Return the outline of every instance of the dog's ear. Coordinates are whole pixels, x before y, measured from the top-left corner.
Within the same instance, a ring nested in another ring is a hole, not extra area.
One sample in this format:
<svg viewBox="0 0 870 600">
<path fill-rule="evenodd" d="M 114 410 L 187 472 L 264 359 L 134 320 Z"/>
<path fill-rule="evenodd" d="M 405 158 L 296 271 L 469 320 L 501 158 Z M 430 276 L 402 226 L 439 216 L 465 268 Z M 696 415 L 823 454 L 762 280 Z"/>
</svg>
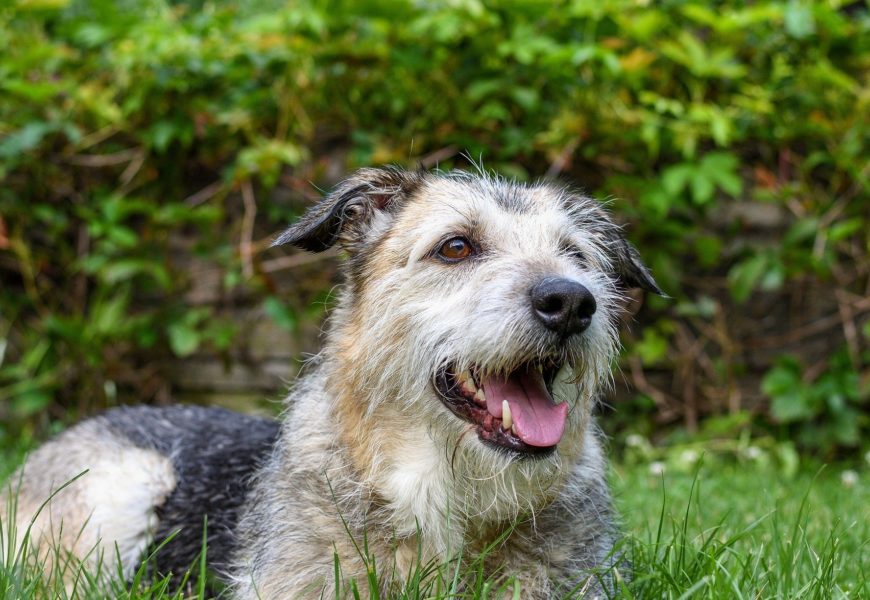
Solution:
<svg viewBox="0 0 870 600">
<path fill-rule="evenodd" d="M 612 273 L 619 285 L 627 289 L 641 289 L 661 296 L 668 297 L 657 284 L 649 270 L 644 264 L 637 250 L 625 237 L 622 227 L 615 223 L 605 208 L 590 197 L 579 192 L 563 194 L 562 197 L 566 207 L 581 227 L 599 232 L 603 239 L 607 253 L 611 261 Z"/>
<path fill-rule="evenodd" d="M 649 270 L 643 263 L 636 248 L 619 233 L 612 247 L 613 265 L 620 284 L 626 288 L 638 288 L 662 296 L 667 296 L 659 287 Z"/>
<path fill-rule="evenodd" d="M 406 171 L 396 167 L 361 169 L 339 184 L 322 200 L 306 212 L 299 221 L 279 235 L 271 246 L 290 244 L 312 252 L 321 252 L 333 246 L 343 237 L 349 240 L 358 239 L 364 232 L 376 212 L 394 212 L 405 198 L 422 184 L 424 173 Z"/>
</svg>

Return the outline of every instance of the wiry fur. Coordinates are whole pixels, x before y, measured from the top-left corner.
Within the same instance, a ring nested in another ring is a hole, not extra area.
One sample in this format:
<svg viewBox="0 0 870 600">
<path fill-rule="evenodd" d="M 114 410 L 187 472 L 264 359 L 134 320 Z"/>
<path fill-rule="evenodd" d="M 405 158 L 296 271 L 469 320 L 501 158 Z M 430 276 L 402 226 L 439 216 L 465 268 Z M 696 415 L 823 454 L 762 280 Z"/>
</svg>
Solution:
<svg viewBox="0 0 870 600">
<path fill-rule="evenodd" d="M 610 364 L 617 350 L 617 313 L 624 285 L 659 290 L 617 228 L 594 201 L 552 185 L 523 186 L 494 178 L 455 173 L 437 175 L 366 169 L 337 189 L 322 205 L 278 240 L 310 248 L 338 243 L 348 252 L 347 285 L 331 318 L 326 347 L 290 398 L 281 441 L 255 484 L 249 510 L 241 522 L 242 551 L 238 554 L 234 588 L 242 598 L 333 595 L 330 567 L 334 551 L 339 555 L 344 575 L 364 579 L 366 566 L 350 538 L 367 545 L 377 565 L 393 565 L 400 580 L 417 561 L 475 555 L 512 525 L 516 528 L 489 556 L 488 562 L 521 579 L 524 598 L 553 598 L 585 580 L 590 568 L 604 564 L 613 540 L 602 455 L 590 414 L 596 394 L 610 378 Z M 553 396 L 570 403 L 569 425 L 557 451 L 544 459 L 528 460 L 482 445 L 471 425 L 456 418 L 437 398 L 431 382 L 446 363 L 460 370 L 474 365 L 488 373 L 508 373 L 527 361 L 555 352 L 565 364 Z M 579 281 L 594 294 L 599 308 L 588 331 L 559 345 L 531 317 L 528 298 L 530 286 L 548 275 Z M 460 233 L 478 245 L 478 257 L 447 266 L 430 256 L 441 240 Z M 582 262 L 566 249 L 582 250 Z M 288 512 L 300 518 L 279 519 Z"/>
<path fill-rule="evenodd" d="M 252 484 L 237 526 L 234 512 L 222 521 L 232 534 L 234 558 L 229 568 L 219 564 L 238 598 L 313 598 L 334 596 L 334 555 L 339 557 L 343 578 L 364 581 L 372 559 L 384 582 L 404 580 L 416 564 L 459 560 L 470 563 L 486 548 L 485 571 L 518 578 L 524 598 L 560 598 L 573 588 L 600 593 L 601 583 L 589 577 L 590 570 L 612 560 L 613 529 L 598 433 L 591 416 L 596 396 L 607 383 L 618 344 L 616 324 L 625 287 L 659 291 L 635 252 L 596 201 L 552 184 L 521 185 L 483 174 L 406 172 L 396 169 L 365 169 L 351 177 L 277 240 L 318 252 L 338 243 L 346 251 L 345 284 L 329 323 L 325 347 L 290 393 L 280 433 L 274 446 L 267 435 L 257 447 L 270 455 L 251 462 Z M 532 459 L 481 443 L 474 426 L 454 415 L 441 401 L 433 382 L 445 365 L 505 375 L 544 356 L 563 364 L 552 389 L 556 400 L 570 403 L 568 424 L 555 452 Z M 566 340 L 540 326 L 530 310 L 529 288 L 548 276 L 580 282 L 593 294 L 598 308 L 587 330 Z M 434 255 L 446 237 L 463 235 L 475 245 L 474 257 L 449 265 Z M 202 523 L 194 496 L 189 513 L 178 512 L 176 519 L 195 527 Z M 175 468 L 194 460 L 198 449 L 187 447 L 172 456 Z M 208 520 L 220 519 L 221 504 L 212 502 Z M 240 424 L 238 436 L 243 438 L 250 425 Z M 180 494 L 178 485 L 167 502 Z"/>
</svg>

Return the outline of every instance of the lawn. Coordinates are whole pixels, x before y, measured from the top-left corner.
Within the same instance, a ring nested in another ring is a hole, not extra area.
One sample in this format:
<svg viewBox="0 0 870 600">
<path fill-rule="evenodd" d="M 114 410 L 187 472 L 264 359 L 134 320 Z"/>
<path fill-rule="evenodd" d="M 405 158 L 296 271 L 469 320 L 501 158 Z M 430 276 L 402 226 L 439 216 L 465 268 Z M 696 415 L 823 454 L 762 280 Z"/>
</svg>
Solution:
<svg viewBox="0 0 870 600">
<path fill-rule="evenodd" d="M 773 465 L 711 464 L 692 471 L 660 473 L 661 463 L 615 468 L 612 480 L 617 502 L 634 559 L 634 581 L 623 598 L 870 598 L 867 575 L 870 570 L 870 487 L 867 474 L 835 467 L 807 467 L 791 476 Z"/>
<path fill-rule="evenodd" d="M 691 468 L 653 461 L 613 466 L 612 484 L 625 535 L 624 547 L 633 562 L 633 580 L 618 590 L 617 598 L 870 598 L 867 574 L 870 570 L 870 485 L 866 466 L 855 470 L 832 466 L 807 466 L 794 473 L 763 461 L 729 462 L 703 457 Z M 57 581 L 44 582 L 34 571 L 8 558 L 0 566 L 0 598 L 51 598 L 68 596 Z M 102 590 L 92 573 L 82 573 L 74 598 L 124 597 L 132 600 L 209 596 L 200 590 L 188 588 L 186 596 L 168 594 L 168 581 L 126 584 L 114 583 L 109 591 Z M 455 592 L 451 567 L 440 567 L 440 586 L 417 583 L 396 595 L 406 598 L 475 598 L 498 597 L 492 590 L 511 589 L 514 597 L 522 598 L 522 590 L 481 580 L 463 592 Z M 6 455 L 0 464 L 6 472 L 18 456 Z"/>
</svg>

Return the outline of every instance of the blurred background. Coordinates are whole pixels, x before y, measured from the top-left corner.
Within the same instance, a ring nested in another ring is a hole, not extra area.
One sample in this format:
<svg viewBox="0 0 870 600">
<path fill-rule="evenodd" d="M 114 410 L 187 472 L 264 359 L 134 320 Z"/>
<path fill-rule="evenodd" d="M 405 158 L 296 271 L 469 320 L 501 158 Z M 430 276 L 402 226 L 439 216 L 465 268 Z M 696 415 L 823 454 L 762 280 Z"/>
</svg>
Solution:
<svg viewBox="0 0 870 600">
<path fill-rule="evenodd" d="M 774 461 L 788 471 L 802 459 L 870 459 L 870 139 L 870 13 L 866 2 L 576 0 L 322 1 L 21 0 L 0 5 L 0 449 L 22 448 L 84 416 L 117 404 L 195 402 L 274 414 L 303 357 L 317 350 L 320 326 L 336 284 L 337 255 L 268 249 L 271 238 L 353 168 L 384 164 L 467 169 L 472 159 L 511 178 L 562 178 L 607 203 L 671 298 L 648 297 L 624 333 L 624 349 L 602 420 L 617 452 L 654 459 L 663 448 L 683 448 L 677 459 L 692 459 L 694 449 Z"/>
</svg>

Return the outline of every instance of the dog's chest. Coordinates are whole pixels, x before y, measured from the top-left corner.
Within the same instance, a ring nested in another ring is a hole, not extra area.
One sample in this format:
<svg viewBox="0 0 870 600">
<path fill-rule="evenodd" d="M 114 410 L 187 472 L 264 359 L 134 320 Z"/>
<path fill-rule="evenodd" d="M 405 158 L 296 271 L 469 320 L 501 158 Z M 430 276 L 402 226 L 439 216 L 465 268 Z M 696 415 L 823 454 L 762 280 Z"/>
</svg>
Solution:
<svg viewBox="0 0 870 600">
<path fill-rule="evenodd" d="M 387 502 L 390 525 L 399 539 L 411 539 L 422 533 L 425 546 L 429 546 L 435 555 L 448 549 L 452 533 L 458 529 L 458 516 L 454 514 L 452 477 L 442 458 L 445 449 L 440 449 L 425 431 L 416 431 L 405 437 L 403 442 L 388 450 L 390 466 L 380 478 L 378 492 Z"/>
</svg>

